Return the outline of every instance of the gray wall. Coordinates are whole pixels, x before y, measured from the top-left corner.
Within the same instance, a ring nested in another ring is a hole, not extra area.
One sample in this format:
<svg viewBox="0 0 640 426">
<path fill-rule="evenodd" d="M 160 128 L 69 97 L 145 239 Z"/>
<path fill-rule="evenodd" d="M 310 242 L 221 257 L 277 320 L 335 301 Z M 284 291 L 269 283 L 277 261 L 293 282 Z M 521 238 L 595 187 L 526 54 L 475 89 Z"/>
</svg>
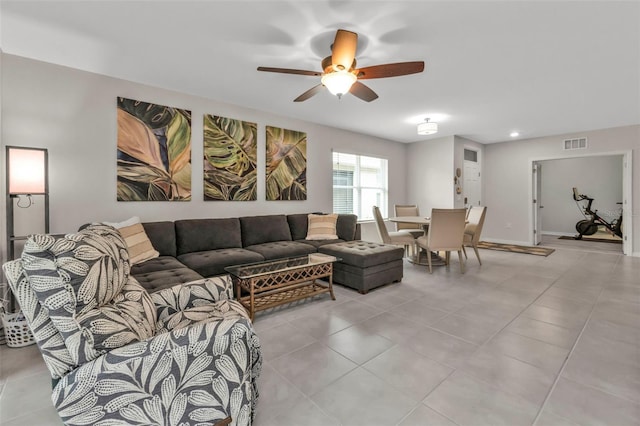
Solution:
<svg viewBox="0 0 640 426">
<path fill-rule="evenodd" d="M 438 138 L 427 141 L 414 142 L 408 145 L 407 154 L 407 203 L 417 203 L 424 215 L 429 215 L 431 208 L 464 208 L 464 195 L 455 193 L 454 177 L 456 168 L 464 169 L 464 148 L 470 148 L 479 151 L 479 161 L 482 167 L 484 155 L 484 145 L 458 135 Z M 463 174 L 459 179 L 464 182 Z"/>
<path fill-rule="evenodd" d="M 598 210 L 598 214 L 609 221 L 619 216 L 617 202 L 622 201 L 622 179 L 623 156 L 604 156 L 542 161 L 541 190 L 540 203 L 545 208 L 541 209 L 542 219 L 542 233 L 576 235 L 575 223 L 584 218 L 573 199 L 572 194 L 572 188 L 576 186 L 581 194 L 585 194 L 595 199 L 592 208 Z M 581 206 L 587 203 L 581 202 Z"/>
<path fill-rule="evenodd" d="M 407 203 L 419 205 L 421 215 L 428 216 L 432 208 L 454 208 L 454 188 L 453 184 L 454 170 L 454 136 L 448 136 L 427 141 L 417 142 L 408 145 L 407 154 Z"/>
<path fill-rule="evenodd" d="M 633 150 L 633 206 L 628 206 L 633 217 L 633 254 L 640 257 L 640 178 L 640 125 L 596 130 L 510 142 L 485 145 L 484 182 L 485 200 L 490 209 L 483 230 L 484 238 L 493 240 L 526 244 L 531 243 L 530 227 L 532 212 L 530 199 L 531 193 L 531 172 L 530 167 L 532 160 L 543 160 L 574 157 L 581 155 L 616 154 L 622 151 Z M 562 151 L 562 140 L 577 137 L 588 137 L 588 149 L 577 151 Z"/>
<path fill-rule="evenodd" d="M 2 144 L 49 148 L 51 233 L 73 232 L 83 223 L 94 221 L 120 221 L 137 214 L 144 221 L 304 212 L 332 210 L 332 149 L 389 159 L 389 205 L 405 202 L 406 148 L 403 144 L 193 96 L 5 54 L 2 58 Z M 116 202 L 116 100 L 119 96 L 192 110 L 192 202 Z M 206 113 L 258 122 L 258 202 L 204 202 L 202 176 L 202 116 Z M 307 132 L 308 142 L 308 201 L 265 201 L 265 145 L 264 134 L 265 124 Z M 6 257 L 5 239 L 2 239 L 2 259 Z M 6 196 L 3 182 L 2 199 Z M 2 233 L 5 226 L 2 219 Z"/>
</svg>

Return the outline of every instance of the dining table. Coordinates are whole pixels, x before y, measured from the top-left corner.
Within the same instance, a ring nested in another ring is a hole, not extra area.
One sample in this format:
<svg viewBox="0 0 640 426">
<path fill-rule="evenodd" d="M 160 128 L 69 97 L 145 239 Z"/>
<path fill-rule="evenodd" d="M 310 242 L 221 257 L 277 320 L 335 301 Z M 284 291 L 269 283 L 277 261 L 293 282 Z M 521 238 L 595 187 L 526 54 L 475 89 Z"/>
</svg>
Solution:
<svg viewBox="0 0 640 426">
<path fill-rule="evenodd" d="M 396 223 L 404 223 L 421 225 L 426 235 L 427 235 L 429 226 L 431 222 L 430 217 L 416 216 L 399 216 L 395 217 L 390 217 L 389 221 Z M 416 250 L 416 255 L 409 257 L 409 262 L 414 264 L 423 265 L 428 265 L 426 256 L 427 254 L 426 250 Z M 431 251 L 432 265 L 435 266 L 440 266 L 446 264 L 445 260 L 436 253 Z"/>
</svg>

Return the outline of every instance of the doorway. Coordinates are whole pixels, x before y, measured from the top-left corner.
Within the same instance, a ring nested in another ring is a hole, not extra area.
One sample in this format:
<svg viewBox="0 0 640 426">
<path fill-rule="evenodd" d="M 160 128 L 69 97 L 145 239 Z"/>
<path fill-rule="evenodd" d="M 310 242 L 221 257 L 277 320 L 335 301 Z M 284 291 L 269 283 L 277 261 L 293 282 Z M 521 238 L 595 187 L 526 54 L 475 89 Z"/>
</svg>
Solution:
<svg viewBox="0 0 640 426">
<path fill-rule="evenodd" d="M 575 223 L 584 218 L 580 209 L 573 200 L 572 187 L 577 187 L 580 193 L 585 193 L 595 198 L 594 206 L 605 219 L 609 222 L 620 217 L 620 209 L 622 205 L 624 236 L 618 250 L 627 255 L 632 254 L 632 221 L 631 208 L 632 204 L 631 153 L 627 151 L 578 156 L 538 159 L 532 160 L 531 175 L 531 241 L 535 246 L 542 241 L 546 244 L 552 239 L 571 238 L 577 234 Z"/>
</svg>

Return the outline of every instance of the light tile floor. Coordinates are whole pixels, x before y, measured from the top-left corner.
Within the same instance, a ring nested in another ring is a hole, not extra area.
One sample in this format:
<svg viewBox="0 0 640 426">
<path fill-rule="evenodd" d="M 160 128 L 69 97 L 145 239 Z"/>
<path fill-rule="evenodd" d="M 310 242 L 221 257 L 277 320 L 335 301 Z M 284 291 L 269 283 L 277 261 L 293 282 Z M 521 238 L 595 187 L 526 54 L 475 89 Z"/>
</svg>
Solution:
<svg viewBox="0 0 640 426">
<path fill-rule="evenodd" d="M 581 424 L 640 425 L 640 259 L 613 254 L 578 251 L 560 247 L 551 256 L 546 257 L 482 250 L 483 266 L 471 255 L 463 276 L 455 263 L 449 271 L 440 266 L 431 276 L 424 268 L 406 263 L 403 282 L 379 288 L 366 295 L 336 285 L 337 301 L 332 301 L 326 296 L 258 314 L 255 324 L 263 345 L 264 367 L 259 381 L 260 397 L 255 425 L 515 425 L 570 425 Z M 0 425 L 60 425 L 50 401 L 50 380 L 36 346 L 12 350 L 4 346 L 0 347 Z"/>
</svg>

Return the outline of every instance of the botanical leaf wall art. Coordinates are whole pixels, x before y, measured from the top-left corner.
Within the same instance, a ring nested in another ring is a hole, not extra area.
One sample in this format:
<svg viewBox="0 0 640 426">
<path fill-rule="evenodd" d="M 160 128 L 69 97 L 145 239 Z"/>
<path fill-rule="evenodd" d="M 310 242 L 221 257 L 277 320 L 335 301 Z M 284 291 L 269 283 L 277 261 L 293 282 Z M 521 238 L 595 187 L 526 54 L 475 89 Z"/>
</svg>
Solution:
<svg viewBox="0 0 640 426">
<path fill-rule="evenodd" d="M 266 200 L 307 200 L 306 175 L 307 166 L 306 151 L 307 137 L 305 132 L 296 131 L 267 126 L 266 131 Z"/>
<path fill-rule="evenodd" d="M 191 201 L 191 111 L 119 97 L 117 103 L 118 140 L 117 145 L 117 201 Z"/>
<path fill-rule="evenodd" d="M 204 115 L 203 151 L 204 155 L 204 200 L 248 201 L 257 199 L 257 124 L 234 119 L 211 115 Z"/>
</svg>

